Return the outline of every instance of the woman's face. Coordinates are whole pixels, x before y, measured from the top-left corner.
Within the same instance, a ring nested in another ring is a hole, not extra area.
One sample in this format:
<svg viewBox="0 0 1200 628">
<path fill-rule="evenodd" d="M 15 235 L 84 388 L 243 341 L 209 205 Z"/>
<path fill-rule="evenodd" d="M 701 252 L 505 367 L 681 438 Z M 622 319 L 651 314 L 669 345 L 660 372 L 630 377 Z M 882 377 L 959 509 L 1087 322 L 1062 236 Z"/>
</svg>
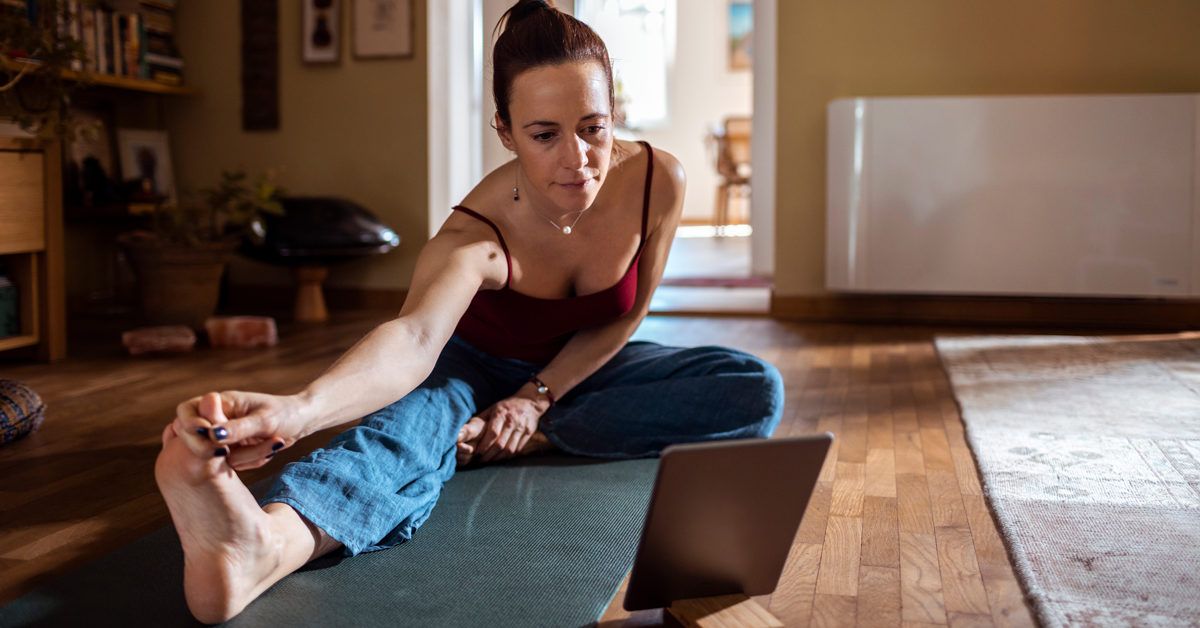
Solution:
<svg viewBox="0 0 1200 628">
<path fill-rule="evenodd" d="M 599 62 L 570 62 L 527 70 L 516 77 L 510 89 L 509 109 L 512 126 L 508 129 L 497 119 L 501 138 L 507 148 L 516 152 L 524 179 L 520 193 L 536 202 L 549 204 L 566 212 L 584 210 L 592 205 L 607 175 L 613 142 L 608 80 Z"/>
</svg>

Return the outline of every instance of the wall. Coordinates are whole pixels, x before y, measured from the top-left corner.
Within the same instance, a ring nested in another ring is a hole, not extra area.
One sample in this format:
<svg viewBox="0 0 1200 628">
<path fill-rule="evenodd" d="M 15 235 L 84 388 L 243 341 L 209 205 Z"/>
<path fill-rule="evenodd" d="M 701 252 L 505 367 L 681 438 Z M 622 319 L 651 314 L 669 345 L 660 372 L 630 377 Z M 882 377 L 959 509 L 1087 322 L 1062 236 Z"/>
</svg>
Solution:
<svg viewBox="0 0 1200 628">
<path fill-rule="evenodd" d="M 415 0 L 415 56 L 410 59 L 354 60 L 351 49 L 350 2 L 343 2 L 341 63 L 329 66 L 302 64 L 300 50 L 300 2 L 279 2 L 280 126 L 278 131 L 246 132 L 241 129 L 239 2 L 194 0 L 180 3 L 177 12 L 177 42 L 186 61 L 187 82 L 203 91 L 201 98 L 174 98 L 165 104 L 177 182 L 182 190 L 214 184 L 223 168 L 245 167 L 252 173 L 272 167 L 284 167 L 280 182 L 292 195 L 339 195 L 366 206 L 402 236 L 401 248 L 385 256 L 352 262 L 332 269 L 328 285 L 378 289 L 406 289 L 420 248 L 426 239 L 428 204 L 425 1 Z M 231 266 L 230 277 L 234 284 L 291 283 L 289 274 L 280 269 L 240 259 Z"/>
<path fill-rule="evenodd" d="M 790 0 L 779 2 L 777 192 L 776 295 L 812 295 L 824 293 L 825 173 L 825 106 L 833 98 L 854 96 L 1184 92 L 1200 92 L 1200 4 L 1191 0 L 1156 0 L 1141 2 L 1110 0 L 1014 0 L 998 3 L 927 0 L 900 3 L 890 0 Z"/>
</svg>

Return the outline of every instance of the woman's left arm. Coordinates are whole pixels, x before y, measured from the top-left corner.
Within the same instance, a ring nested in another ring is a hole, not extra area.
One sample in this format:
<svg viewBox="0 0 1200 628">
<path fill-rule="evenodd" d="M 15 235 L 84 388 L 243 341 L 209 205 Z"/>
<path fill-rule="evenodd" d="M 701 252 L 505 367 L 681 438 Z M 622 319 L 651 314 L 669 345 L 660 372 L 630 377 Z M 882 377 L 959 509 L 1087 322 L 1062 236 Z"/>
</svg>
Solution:
<svg viewBox="0 0 1200 628">
<path fill-rule="evenodd" d="M 681 218 L 686 180 L 682 167 L 674 156 L 664 151 L 654 151 L 655 163 L 651 189 L 650 215 L 647 238 L 638 263 L 638 285 L 635 304 L 629 312 L 611 323 L 576 332 L 556 357 L 539 372 L 538 377 L 549 388 L 556 399 L 560 399 L 605 364 L 623 348 L 649 311 L 651 298 L 661 279 L 675 233 Z M 483 461 L 503 458 L 520 450 L 532 433 L 524 433 L 519 437 L 510 437 L 504 427 L 491 420 L 483 433 L 475 450 Z M 522 386 L 512 397 L 530 400 L 538 417 L 549 408 L 549 401 L 537 394 L 536 386 L 530 382 Z"/>
</svg>

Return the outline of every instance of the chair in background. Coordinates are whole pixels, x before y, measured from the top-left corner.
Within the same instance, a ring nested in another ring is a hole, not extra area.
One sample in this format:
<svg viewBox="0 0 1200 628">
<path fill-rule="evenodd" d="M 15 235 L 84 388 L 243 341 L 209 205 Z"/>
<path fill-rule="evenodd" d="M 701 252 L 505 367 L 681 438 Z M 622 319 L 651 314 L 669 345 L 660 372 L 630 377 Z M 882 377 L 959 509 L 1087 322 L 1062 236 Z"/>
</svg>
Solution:
<svg viewBox="0 0 1200 628">
<path fill-rule="evenodd" d="M 717 188 L 713 221 L 718 235 L 723 235 L 725 226 L 730 224 L 729 210 L 732 199 L 736 196 L 749 201 L 750 193 L 752 120 L 748 117 L 730 116 L 723 121 L 723 126 L 713 134 L 712 139 L 715 146 L 715 164 L 720 180 Z"/>
</svg>

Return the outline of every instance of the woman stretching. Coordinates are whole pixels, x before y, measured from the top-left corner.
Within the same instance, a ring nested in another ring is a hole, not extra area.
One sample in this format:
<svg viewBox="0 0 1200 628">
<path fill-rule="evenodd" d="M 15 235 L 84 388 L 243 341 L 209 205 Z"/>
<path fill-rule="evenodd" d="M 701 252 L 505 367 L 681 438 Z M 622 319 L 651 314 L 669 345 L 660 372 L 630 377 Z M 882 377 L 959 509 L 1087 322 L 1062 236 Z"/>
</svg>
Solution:
<svg viewBox="0 0 1200 628">
<path fill-rule="evenodd" d="M 236 391 L 212 393 L 181 403 L 175 420 L 164 429 L 155 475 L 180 537 L 185 555 L 184 591 L 191 612 L 202 622 L 221 622 L 236 615 L 274 583 L 314 559 L 338 548 L 347 556 L 389 548 L 408 539 L 429 516 L 444 484 L 462 464 L 484 464 L 548 448 L 583 456 L 617 459 L 656 456 L 667 444 L 771 435 L 783 411 L 783 386 L 777 369 L 757 357 L 721 347 L 678 348 L 628 340 L 646 315 L 683 209 L 684 173 L 674 156 L 645 144 L 613 140 L 614 81 L 606 46 L 590 28 L 543 1 L 521 0 L 507 12 L 493 54 L 496 126 L 501 143 L 517 157 L 488 175 L 466 197 L 420 253 L 400 316 L 374 328 L 301 392 L 288 397 Z M 299 461 L 286 465 L 264 498 L 256 500 L 235 473 L 265 465 L 273 454 L 308 435 L 361 418 L 360 422 Z"/>
</svg>

